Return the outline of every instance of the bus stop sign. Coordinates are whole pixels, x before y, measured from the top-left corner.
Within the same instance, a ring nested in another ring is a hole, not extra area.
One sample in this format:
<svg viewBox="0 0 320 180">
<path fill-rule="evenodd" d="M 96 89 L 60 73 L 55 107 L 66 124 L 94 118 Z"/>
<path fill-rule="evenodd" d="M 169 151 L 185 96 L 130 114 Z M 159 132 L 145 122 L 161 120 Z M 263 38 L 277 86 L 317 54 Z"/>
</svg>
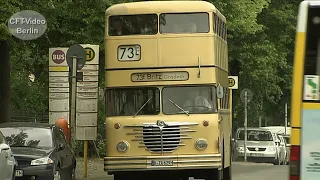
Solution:
<svg viewBox="0 0 320 180">
<path fill-rule="evenodd" d="M 68 49 L 66 57 L 68 66 L 72 69 L 74 56 L 75 57 L 77 58 L 77 70 L 81 70 L 84 66 L 86 62 L 86 52 L 84 48 L 79 44 L 74 44 L 76 45 L 73 45 Z"/>
<path fill-rule="evenodd" d="M 253 96 L 253 94 L 251 90 L 249 89 L 243 89 L 240 94 L 241 101 L 244 102 L 245 102 L 245 93 L 247 90 L 247 102 L 250 102 L 252 100 Z"/>
</svg>

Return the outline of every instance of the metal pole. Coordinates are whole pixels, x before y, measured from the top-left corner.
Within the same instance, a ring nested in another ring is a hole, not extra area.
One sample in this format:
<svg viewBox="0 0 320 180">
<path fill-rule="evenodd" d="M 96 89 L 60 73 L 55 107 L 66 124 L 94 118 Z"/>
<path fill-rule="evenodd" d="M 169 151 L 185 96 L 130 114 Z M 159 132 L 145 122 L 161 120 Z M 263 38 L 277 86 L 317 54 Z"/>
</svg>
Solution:
<svg viewBox="0 0 320 180">
<path fill-rule="evenodd" d="M 87 178 L 87 171 L 88 157 L 88 140 L 85 140 L 84 143 L 84 176 L 82 177 Z"/>
<path fill-rule="evenodd" d="M 71 137 L 71 145 L 73 149 L 75 146 L 75 135 L 76 121 L 75 117 L 76 119 L 76 81 L 77 63 L 77 57 L 73 56 L 72 58 L 73 58 L 72 74 L 72 78 L 71 95 L 71 108 L 70 119 Z"/>
<path fill-rule="evenodd" d="M 244 95 L 245 99 L 245 103 L 244 101 L 245 105 L 245 120 L 244 127 L 245 131 L 244 146 L 244 161 L 247 162 L 247 103 L 248 97 L 247 97 L 248 95 L 246 90 Z"/>
<path fill-rule="evenodd" d="M 285 103 L 285 134 L 287 134 L 287 103 Z"/>
</svg>

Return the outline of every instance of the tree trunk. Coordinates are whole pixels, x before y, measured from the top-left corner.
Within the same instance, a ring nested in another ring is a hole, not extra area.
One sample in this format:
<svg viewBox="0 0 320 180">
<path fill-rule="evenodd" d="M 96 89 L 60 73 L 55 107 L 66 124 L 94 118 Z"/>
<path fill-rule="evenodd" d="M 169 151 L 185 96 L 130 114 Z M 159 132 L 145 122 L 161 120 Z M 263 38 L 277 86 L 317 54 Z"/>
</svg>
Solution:
<svg viewBox="0 0 320 180">
<path fill-rule="evenodd" d="M 10 120 L 10 74 L 9 49 L 9 45 L 8 41 L 5 41 L 1 40 L 0 43 L 0 85 L 1 83 L 0 92 L 0 123 L 9 122 Z"/>
</svg>

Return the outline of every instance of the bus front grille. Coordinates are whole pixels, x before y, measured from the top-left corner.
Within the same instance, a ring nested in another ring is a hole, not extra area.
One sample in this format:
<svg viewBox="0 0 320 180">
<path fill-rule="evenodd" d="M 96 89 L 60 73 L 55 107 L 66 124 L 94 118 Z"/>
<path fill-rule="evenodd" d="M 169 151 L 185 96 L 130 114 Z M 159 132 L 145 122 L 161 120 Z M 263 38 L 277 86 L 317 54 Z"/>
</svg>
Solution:
<svg viewBox="0 0 320 180">
<path fill-rule="evenodd" d="M 178 123 L 171 124 L 169 123 L 165 126 L 158 126 L 154 124 L 143 125 L 127 126 L 125 127 L 133 127 L 133 133 L 127 133 L 127 135 L 134 135 L 133 141 L 138 141 L 140 148 L 144 148 L 149 151 L 153 153 L 163 153 L 172 152 L 176 150 L 181 146 L 185 146 L 184 140 L 193 138 L 189 134 L 197 131 L 194 129 L 190 129 L 190 126 L 198 124 L 196 123 L 184 123 L 176 124 Z"/>
</svg>

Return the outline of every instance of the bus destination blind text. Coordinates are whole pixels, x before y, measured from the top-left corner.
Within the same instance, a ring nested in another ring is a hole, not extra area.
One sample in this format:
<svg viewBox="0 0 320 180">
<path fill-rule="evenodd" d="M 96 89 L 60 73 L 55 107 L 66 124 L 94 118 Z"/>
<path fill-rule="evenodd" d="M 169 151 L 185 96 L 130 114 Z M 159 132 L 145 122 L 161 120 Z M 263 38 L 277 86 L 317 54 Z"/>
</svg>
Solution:
<svg viewBox="0 0 320 180">
<path fill-rule="evenodd" d="M 189 79 L 189 75 L 188 72 L 159 72 L 153 73 L 155 72 L 152 72 L 148 73 L 133 73 L 131 76 L 131 81 L 134 82 L 142 82 L 159 81 L 184 81 Z"/>
</svg>

